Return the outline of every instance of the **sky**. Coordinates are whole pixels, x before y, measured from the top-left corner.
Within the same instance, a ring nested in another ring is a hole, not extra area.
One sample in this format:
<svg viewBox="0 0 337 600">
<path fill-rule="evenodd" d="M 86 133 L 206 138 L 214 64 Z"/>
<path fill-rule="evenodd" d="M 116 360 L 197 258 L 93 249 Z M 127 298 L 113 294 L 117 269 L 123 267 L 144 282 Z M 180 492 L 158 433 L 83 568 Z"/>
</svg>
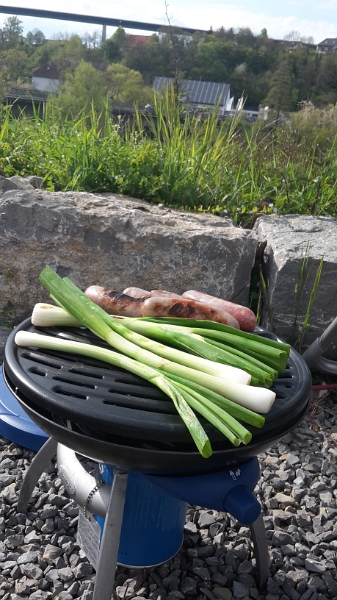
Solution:
<svg viewBox="0 0 337 600">
<path fill-rule="evenodd" d="M 166 11 L 172 26 L 196 28 L 207 30 L 211 27 L 215 30 L 221 27 L 231 28 L 249 27 L 256 35 L 265 27 L 270 38 L 282 39 L 292 31 L 299 32 L 302 37 L 312 37 L 316 44 L 328 37 L 337 37 L 337 0 L 284 0 L 277 2 L 273 0 L 240 0 L 231 3 L 220 0 L 124 0 L 123 3 L 110 0 L 60 0 L 56 3 L 48 3 L 44 0 L 3 0 L 2 6 L 16 6 L 59 11 L 162 24 L 167 24 Z M 76 33 L 80 35 L 100 30 L 100 26 L 19 16 L 24 28 L 24 34 L 36 28 L 41 30 L 47 38 L 51 39 L 61 33 Z M 133 30 L 127 30 L 129 34 L 143 33 L 147 35 L 152 33 Z M 0 29 L 4 20 L 10 15 L 0 14 Z M 114 33 L 115 28 L 107 28 L 107 37 Z"/>
</svg>

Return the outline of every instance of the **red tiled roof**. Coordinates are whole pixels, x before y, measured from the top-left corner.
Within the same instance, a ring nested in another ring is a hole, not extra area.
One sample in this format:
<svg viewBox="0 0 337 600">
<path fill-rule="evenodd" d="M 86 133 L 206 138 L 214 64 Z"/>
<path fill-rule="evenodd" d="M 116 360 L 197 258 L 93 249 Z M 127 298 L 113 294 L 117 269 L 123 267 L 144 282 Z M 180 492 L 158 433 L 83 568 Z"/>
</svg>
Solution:
<svg viewBox="0 0 337 600">
<path fill-rule="evenodd" d="M 148 43 L 149 37 L 150 36 L 140 35 L 133 35 L 131 34 L 127 36 L 127 45 L 130 47 L 143 47 Z"/>
</svg>

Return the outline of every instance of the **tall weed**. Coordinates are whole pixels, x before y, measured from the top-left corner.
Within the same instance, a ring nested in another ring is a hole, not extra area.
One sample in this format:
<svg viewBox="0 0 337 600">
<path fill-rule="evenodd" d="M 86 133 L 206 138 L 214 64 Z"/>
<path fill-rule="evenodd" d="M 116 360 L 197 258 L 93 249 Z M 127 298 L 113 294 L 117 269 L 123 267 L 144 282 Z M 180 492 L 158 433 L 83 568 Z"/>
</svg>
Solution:
<svg viewBox="0 0 337 600">
<path fill-rule="evenodd" d="M 43 119 L 36 110 L 32 118 L 22 113 L 17 119 L 12 116 L 9 107 L 0 108 L 0 168 L 6 176 L 35 174 L 44 178 L 48 189 L 120 193 L 179 208 L 210 211 L 231 216 L 236 224 L 250 227 L 258 213 L 337 215 L 337 179 L 335 175 L 337 167 L 337 110 L 324 118 L 336 123 L 329 140 L 320 141 L 326 122 L 322 116 L 316 117 L 317 126 L 313 127 L 313 109 L 304 108 L 308 114 L 299 116 L 279 127 L 272 123 L 259 122 L 253 126 L 244 122 L 239 114 L 224 120 L 219 119 L 216 108 L 211 114 L 189 112 L 176 98 L 173 90 L 169 90 L 162 98 L 155 97 L 154 115 L 145 115 L 136 109 L 135 116 L 127 120 L 112 117 L 107 103 L 102 113 L 80 114 L 76 120 L 62 118 L 60 112 L 49 103 Z M 315 139 L 307 133 L 309 116 L 311 131 L 315 131 Z"/>
</svg>

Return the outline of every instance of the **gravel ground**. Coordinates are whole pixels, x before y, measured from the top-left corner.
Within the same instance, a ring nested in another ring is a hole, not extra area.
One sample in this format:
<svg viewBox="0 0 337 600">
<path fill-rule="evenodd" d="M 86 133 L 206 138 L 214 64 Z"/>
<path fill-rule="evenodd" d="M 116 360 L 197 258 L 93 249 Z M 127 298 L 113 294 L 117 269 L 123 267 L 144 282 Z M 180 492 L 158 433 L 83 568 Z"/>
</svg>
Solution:
<svg viewBox="0 0 337 600">
<path fill-rule="evenodd" d="M 154 569 L 140 570 L 117 567 L 116 592 L 118 600 L 142 599 L 161 600 L 167 598 L 173 600 L 253 599 L 258 600 L 323 600 L 337 597 L 337 394 L 313 399 L 311 411 L 303 424 L 272 447 L 269 452 L 260 455 L 261 477 L 255 491 L 261 504 L 269 545 L 269 577 L 266 591 L 260 593 L 256 587 L 255 566 L 249 529 L 241 526 L 228 515 L 198 507 L 189 507 L 186 521 L 184 543 L 179 553 L 170 561 Z M 0 570 L 0 600 L 33 599 L 92 600 L 95 572 L 76 542 L 78 511 L 76 504 L 67 497 L 55 465 L 51 463 L 36 487 L 27 514 L 17 513 L 17 500 L 23 477 L 34 454 L 0 437 Z"/>
</svg>

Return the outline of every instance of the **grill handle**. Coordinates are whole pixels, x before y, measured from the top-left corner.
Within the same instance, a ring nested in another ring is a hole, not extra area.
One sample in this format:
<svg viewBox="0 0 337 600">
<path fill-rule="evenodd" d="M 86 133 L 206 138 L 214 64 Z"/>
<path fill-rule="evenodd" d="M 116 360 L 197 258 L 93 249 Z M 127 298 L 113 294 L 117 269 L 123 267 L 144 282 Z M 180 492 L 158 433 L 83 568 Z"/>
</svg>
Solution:
<svg viewBox="0 0 337 600">
<path fill-rule="evenodd" d="M 303 354 L 302 357 L 309 369 L 313 368 L 319 372 L 328 373 L 335 375 L 337 374 L 337 362 L 326 358 L 322 356 L 323 354 L 328 348 L 331 343 L 337 339 L 337 316 L 332 323 L 327 328 L 320 337 L 315 340 Z"/>
<path fill-rule="evenodd" d="M 255 496 L 243 485 L 239 485 L 232 489 L 227 495 L 224 500 L 224 510 L 233 516 L 241 523 L 247 526 L 254 522 L 259 516 L 261 512 L 261 507 Z"/>
</svg>

